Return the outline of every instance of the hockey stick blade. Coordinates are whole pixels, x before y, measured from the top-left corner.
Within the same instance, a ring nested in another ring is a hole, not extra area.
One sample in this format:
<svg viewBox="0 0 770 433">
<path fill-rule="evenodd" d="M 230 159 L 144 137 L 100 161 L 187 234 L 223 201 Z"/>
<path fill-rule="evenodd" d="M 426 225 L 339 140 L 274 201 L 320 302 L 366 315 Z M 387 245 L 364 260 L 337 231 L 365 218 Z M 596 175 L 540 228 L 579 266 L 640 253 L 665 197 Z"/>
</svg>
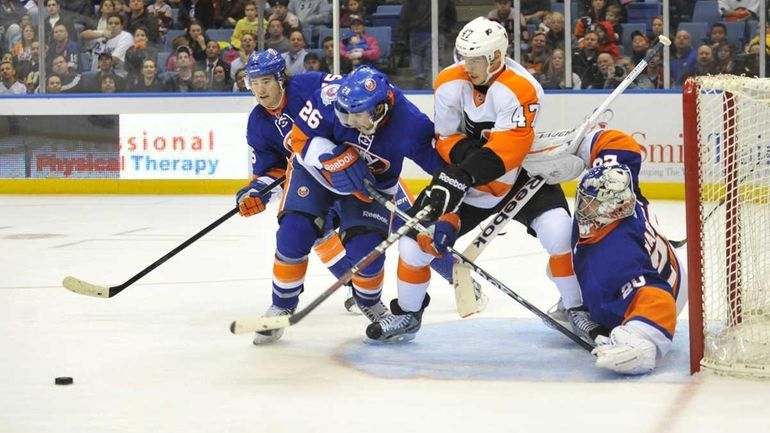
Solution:
<svg viewBox="0 0 770 433">
<path fill-rule="evenodd" d="M 292 325 L 291 318 L 294 316 L 284 315 L 285 316 L 268 317 L 264 317 L 253 319 L 243 319 L 232 322 L 230 329 L 231 333 L 236 334 L 240 334 L 250 332 L 258 332 L 286 328 Z"/>
<path fill-rule="evenodd" d="M 239 212 L 237 205 L 213 222 L 189 238 L 169 252 L 120 285 L 108 287 L 95 285 L 74 277 L 68 276 L 62 281 L 62 285 L 72 292 L 88 296 L 103 298 L 110 298 L 116 295 L 177 254 Z M 259 192 L 261 194 L 267 193 L 284 182 L 286 176 L 281 176 Z"/>
<path fill-rule="evenodd" d="M 68 276 L 63 279 L 62 284 L 65 288 L 75 293 L 88 296 L 104 298 L 108 298 L 113 296 L 120 290 L 120 286 L 113 287 L 109 287 L 92 284 L 77 278 L 70 276 Z"/>
</svg>

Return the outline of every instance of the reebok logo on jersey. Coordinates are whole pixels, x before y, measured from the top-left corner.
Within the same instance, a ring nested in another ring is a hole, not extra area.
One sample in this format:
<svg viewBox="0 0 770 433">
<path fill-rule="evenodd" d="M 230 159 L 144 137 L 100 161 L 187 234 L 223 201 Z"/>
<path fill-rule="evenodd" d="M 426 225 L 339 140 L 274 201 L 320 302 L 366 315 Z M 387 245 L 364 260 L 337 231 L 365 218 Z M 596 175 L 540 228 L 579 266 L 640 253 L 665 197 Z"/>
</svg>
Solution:
<svg viewBox="0 0 770 433">
<path fill-rule="evenodd" d="M 379 221 L 385 224 L 389 223 L 387 219 L 383 216 L 377 213 L 373 212 L 365 211 L 365 209 L 362 213 L 363 217 L 371 218 Z"/>
<path fill-rule="evenodd" d="M 324 169 L 330 172 L 335 172 L 346 169 L 355 162 L 359 158 L 355 154 L 349 151 L 347 151 L 337 157 L 333 160 L 324 163 Z"/>
<path fill-rule="evenodd" d="M 468 186 L 457 180 L 448 176 L 443 172 L 439 174 L 439 180 L 444 182 L 449 185 L 463 192 L 467 190 Z"/>
</svg>

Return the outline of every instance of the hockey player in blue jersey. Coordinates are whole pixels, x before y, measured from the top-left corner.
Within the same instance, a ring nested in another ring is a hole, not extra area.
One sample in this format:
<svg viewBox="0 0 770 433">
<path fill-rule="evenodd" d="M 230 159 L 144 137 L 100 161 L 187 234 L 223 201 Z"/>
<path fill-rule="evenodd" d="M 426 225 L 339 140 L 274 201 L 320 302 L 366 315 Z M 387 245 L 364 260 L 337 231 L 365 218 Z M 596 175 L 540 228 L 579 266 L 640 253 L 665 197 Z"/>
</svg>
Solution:
<svg viewBox="0 0 770 433">
<path fill-rule="evenodd" d="M 587 167 L 592 167 L 580 180 L 576 196 L 572 238 L 574 270 L 580 284 L 583 300 L 592 318 L 610 331 L 608 336 L 596 337 L 597 347 L 594 351 L 597 366 L 626 374 L 644 374 L 653 370 L 657 361 L 670 350 L 676 327 L 676 319 L 687 300 L 686 276 L 672 246 L 660 230 L 639 187 L 638 179 L 643 157 L 641 147 L 633 137 L 621 131 L 598 129 L 590 133 L 576 146 L 574 155 L 570 154 L 551 161 L 569 161 L 565 164 L 556 163 L 546 172 L 571 171 L 567 167 L 574 166 L 578 173 Z M 552 151 L 560 152 L 556 146 Z"/>
<path fill-rule="evenodd" d="M 314 229 L 314 221 L 325 216 L 331 206 L 338 205 L 341 237 L 348 257 L 354 263 L 371 252 L 387 235 L 392 214 L 383 206 L 367 196 L 364 181 L 368 180 L 385 195 L 395 195 L 404 159 L 409 157 L 428 173 L 445 164 L 432 147 L 434 136 L 433 123 L 408 100 L 399 89 L 390 85 L 385 75 L 370 66 L 361 66 L 349 74 L 337 85 L 329 85 L 315 92 L 300 111 L 292 130 L 290 141 L 294 155 L 287 174 L 288 179 L 281 208 L 283 216 L 278 234 L 278 250 L 276 256 L 276 270 L 286 274 L 282 281 L 294 281 L 280 288 L 287 294 L 296 293 L 301 286 L 305 271 L 304 258 L 312 245 L 305 240 Z M 383 279 L 384 255 L 354 276 L 352 283 L 361 300 L 361 307 L 373 322 L 387 315 L 389 311 L 380 301 Z M 291 314 L 297 303 L 280 302 L 278 314 Z"/>
</svg>

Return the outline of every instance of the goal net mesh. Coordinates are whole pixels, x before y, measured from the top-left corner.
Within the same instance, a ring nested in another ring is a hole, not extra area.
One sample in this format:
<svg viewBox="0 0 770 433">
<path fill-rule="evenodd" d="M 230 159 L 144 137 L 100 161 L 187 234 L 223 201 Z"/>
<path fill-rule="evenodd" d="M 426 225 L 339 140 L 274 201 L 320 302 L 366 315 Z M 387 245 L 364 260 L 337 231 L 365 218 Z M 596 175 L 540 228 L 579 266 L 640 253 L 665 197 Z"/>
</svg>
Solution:
<svg viewBox="0 0 770 433">
<path fill-rule="evenodd" d="M 704 354 L 701 364 L 704 368 L 728 374 L 770 377 L 770 80 L 725 75 L 698 77 L 697 114 L 700 190 L 699 196 L 702 262 L 702 282 Z"/>
</svg>

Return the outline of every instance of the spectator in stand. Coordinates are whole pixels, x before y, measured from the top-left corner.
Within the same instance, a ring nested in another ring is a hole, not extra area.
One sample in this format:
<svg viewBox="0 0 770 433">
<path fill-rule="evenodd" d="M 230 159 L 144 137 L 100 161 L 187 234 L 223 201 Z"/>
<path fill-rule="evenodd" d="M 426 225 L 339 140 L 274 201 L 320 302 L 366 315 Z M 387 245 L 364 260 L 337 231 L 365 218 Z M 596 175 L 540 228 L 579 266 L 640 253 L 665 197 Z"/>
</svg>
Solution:
<svg viewBox="0 0 770 433">
<path fill-rule="evenodd" d="M 57 94 L 62 92 L 62 84 L 61 79 L 58 75 L 52 74 L 46 77 L 46 93 L 51 94 Z M 39 88 L 34 92 L 39 94 Z"/>
<path fill-rule="evenodd" d="M 550 55 L 546 42 L 546 34 L 538 31 L 532 37 L 530 46 L 523 55 L 522 64 L 533 76 L 537 76 L 542 72 L 543 64 L 549 59 Z"/>
<path fill-rule="evenodd" d="M 314 41 L 318 39 L 318 27 L 324 26 L 331 27 L 332 21 L 332 4 L 327 0 L 290 0 L 288 6 L 288 11 L 294 14 L 298 19 L 300 24 L 303 29 L 310 29 L 312 32 L 312 37 Z"/>
<path fill-rule="evenodd" d="M 594 82 L 592 75 L 599 71 L 595 69 L 597 58 L 599 54 L 598 47 L 598 35 L 592 31 L 588 31 L 583 38 L 583 46 L 574 52 L 572 61 L 573 71 L 581 77 L 583 88 L 589 84 L 589 82 Z"/>
<path fill-rule="evenodd" d="M 248 2 L 245 7 L 245 17 L 239 20 L 236 24 L 235 29 L 231 37 L 231 45 L 237 49 L 240 49 L 241 45 L 240 44 L 242 35 L 247 34 L 257 35 L 259 30 L 258 15 L 257 5 L 253 2 Z M 268 30 L 268 23 L 266 20 L 263 25 L 263 31 Z"/>
<path fill-rule="evenodd" d="M 219 0 L 220 8 L 220 14 L 215 18 L 215 22 L 222 28 L 234 28 L 238 20 L 242 19 L 245 15 L 245 8 L 246 0 Z"/>
<path fill-rule="evenodd" d="M 692 42 L 690 34 L 685 30 L 681 30 L 676 33 L 673 43 L 674 48 L 671 52 L 670 59 L 670 77 L 673 86 L 681 86 L 684 81 L 683 76 L 686 69 L 692 66 L 696 63 L 696 51 L 692 46 Z"/>
<path fill-rule="evenodd" d="M 622 27 L 620 23 L 621 19 L 621 8 L 617 5 L 613 4 L 607 6 L 605 14 L 605 21 L 610 24 L 608 32 L 610 28 L 614 36 L 615 41 L 621 41 L 623 36 Z"/>
<path fill-rule="evenodd" d="M 156 19 L 159 34 L 161 37 L 165 36 L 173 24 L 173 17 L 172 8 L 167 4 L 165 0 L 155 0 L 155 2 L 149 5 L 146 10 L 148 14 Z"/>
<path fill-rule="evenodd" d="M 115 12 L 121 15 L 125 18 L 129 13 L 130 15 L 130 10 L 128 6 L 125 2 L 124 0 L 114 0 Z"/>
<path fill-rule="evenodd" d="M 364 9 L 364 7 L 359 0 L 348 0 L 345 2 L 341 2 L 340 27 L 350 27 L 354 18 L 359 18 L 364 21 L 366 21 L 366 12 Z"/>
<path fill-rule="evenodd" d="M 16 66 L 17 75 L 19 79 L 25 83 L 30 92 L 37 92 L 39 85 L 39 55 L 40 43 L 36 41 L 31 44 L 30 56 L 28 60 L 19 61 Z"/>
<path fill-rule="evenodd" d="M 546 34 L 546 43 L 549 49 L 553 50 L 557 48 L 564 50 L 565 44 L 565 16 L 559 12 L 554 12 L 549 15 L 547 24 L 548 30 Z"/>
<path fill-rule="evenodd" d="M 116 75 L 114 68 L 114 58 L 105 52 L 100 54 L 97 60 L 98 66 L 98 71 L 83 74 L 81 81 L 81 90 L 84 92 L 100 92 L 101 86 L 102 78 L 106 76 L 111 76 L 118 91 L 123 91 L 126 86 L 126 80 Z"/>
<path fill-rule="evenodd" d="M 270 3 L 274 4 L 272 5 L 272 13 L 268 19 L 270 20 L 277 19 L 283 22 L 284 34 L 287 38 L 292 30 L 301 30 L 301 26 L 298 17 L 292 13 L 288 11 L 289 0 L 278 0 Z"/>
<path fill-rule="evenodd" d="M 544 89 L 581 89 L 581 81 L 579 77 L 576 73 L 572 72 L 572 86 L 567 88 L 566 83 L 565 52 L 559 48 L 553 50 L 550 58 L 543 64 L 542 73 L 537 76 L 539 81 Z"/>
<path fill-rule="evenodd" d="M 148 42 L 148 35 L 147 30 L 143 27 L 137 27 L 134 32 L 134 45 L 128 49 L 125 55 L 125 66 L 129 75 L 134 76 L 138 75 L 143 67 L 144 60 L 148 59 L 152 59 L 154 63 L 157 63 L 158 51 L 153 45 Z"/>
<path fill-rule="evenodd" d="M 51 44 L 53 41 L 53 32 L 55 24 L 60 23 L 65 25 L 68 35 L 71 39 L 76 40 L 77 36 L 73 21 L 69 17 L 65 16 L 61 13 L 59 0 L 46 0 L 45 4 L 48 15 L 44 22 L 45 26 L 46 44 Z"/>
<path fill-rule="evenodd" d="M 23 26 L 21 23 L 21 18 L 25 11 L 24 7 L 19 4 L 14 0 L 0 0 L 0 53 L 4 53 L 8 49 L 14 46 L 21 39 Z"/>
<path fill-rule="evenodd" d="M 110 36 L 108 22 L 109 16 L 115 13 L 115 7 L 114 0 L 102 0 L 99 7 L 99 18 L 93 18 L 85 30 L 80 33 L 80 37 L 83 42 L 81 48 L 91 54 L 90 60 L 91 64 L 84 66 L 84 70 L 96 71 L 96 59 L 100 53 L 104 51 L 104 48 L 108 38 Z"/>
<path fill-rule="evenodd" d="M 68 68 L 66 59 L 62 56 L 56 56 L 52 61 L 52 70 L 53 74 L 57 75 L 61 78 L 62 86 L 62 93 L 80 93 L 84 91 L 81 81 L 81 75 L 74 71 L 72 71 Z"/>
<path fill-rule="evenodd" d="M 759 76 L 759 70 L 760 60 L 759 55 L 760 51 L 760 47 L 758 39 L 749 43 L 747 52 L 741 55 L 736 69 L 737 73 L 744 74 L 750 77 L 755 77 Z M 770 71 L 770 55 L 766 55 L 766 71 Z M 770 43 L 768 43 L 767 47 L 770 47 Z"/>
<path fill-rule="evenodd" d="M 304 59 L 307 54 L 306 48 L 306 43 L 303 32 L 294 30 L 290 35 L 289 42 L 289 50 L 281 55 L 286 60 L 286 74 L 289 76 L 293 76 L 304 72 Z"/>
<path fill-rule="evenodd" d="M 61 0 L 61 10 L 72 18 L 76 31 L 75 36 L 85 29 L 91 20 L 95 17 L 95 13 L 92 0 Z"/>
<path fill-rule="evenodd" d="M 187 46 L 191 49 L 193 57 L 196 63 L 205 60 L 206 54 L 205 55 L 206 46 L 210 39 L 207 35 L 201 23 L 195 21 L 191 21 L 186 30 L 185 36 L 187 40 Z"/>
<path fill-rule="evenodd" d="M 726 41 L 722 41 L 713 48 L 715 55 L 715 66 L 717 74 L 733 74 L 740 75 L 741 72 L 735 60 L 733 46 Z"/>
<path fill-rule="evenodd" d="M 765 33 L 766 43 L 766 60 L 770 63 L 770 16 L 766 21 Z M 760 42 L 759 29 L 759 22 L 757 22 L 756 25 L 757 34 L 752 38 L 746 46 L 745 52 L 749 54 L 751 50 L 755 45 L 758 47 Z M 770 72 L 770 68 L 766 69 L 766 73 Z"/>
<path fill-rule="evenodd" d="M 230 63 L 232 78 L 235 79 L 235 74 L 239 69 L 244 68 L 247 64 L 249 56 L 253 53 L 256 47 L 256 39 L 254 35 L 249 33 L 244 33 L 240 39 L 240 49 L 238 52 L 238 57 Z"/>
<path fill-rule="evenodd" d="M 158 27 L 158 18 L 147 13 L 145 7 L 143 0 L 129 0 L 129 8 L 130 12 L 127 17 L 125 25 L 125 30 L 133 34 L 138 28 L 143 27 L 147 38 L 152 44 L 158 44 L 161 42 Z"/>
<path fill-rule="evenodd" d="M 604 0 L 592 0 L 587 12 L 585 15 L 579 17 L 575 23 L 575 29 L 574 34 L 578 39 L 582 38 L 589 29 L 592 29 L 595 24 L 606 20 L 606 12 L 607 2 Z"/>
<path fill-rule="evenodd" d="M 245 92 L 252 93 L 246 86 L 247 73 L 245 67 L 236 71 L 235 76 L 233 87 L 233 92 Z"/>
<path fill-rule="evenodd" d="M 647 66 L 641 75 L 644 75 L 652 84 L 654 89 L 660 89 L 664 88 L 664 80 L 662 62 L 662 54 L 659 52 L 649 60 Z M 647 52 L 649 53 L 653 50 L 651 49 Z"/>
<path fill-rule="evenodd" d="M 720 43 L 724 41 L 727 42 L 727 27 L 722 23 L 718 22 L 712 24 L 709 34 L 708 38 L 703 42 L 709 45 L 714 49 Z"/>
<path fill-rule="evenodd" d="M 289 49 L 289 42 L 284 33 L 284 24 L 280 19 L 274 18 L 269 21 L 268 28 L 268 34 L 264 44 L 265 49 L 271 48 L 281 53 L 287 52 Z"/>
<path fill-rule="evenodd" d="M 193 91 L 192 82 L 193 71 L 192 52 L 189 47 L 183 46 L 177 50 L 177 58 L 178 74 L 171 79 L 171 84 L 174 92 L 178 92 L 185 93 Z"/>
<path fill-rule="evenodd" d="M 0 79 L 2 80 L 0 83 L 0 95 L 17 94 L 27 94 L 27 87 L 17 79 L 15 67 L 11 61 L 4 61 L 0 63 Z"/>
<path fill-rule="evenodd" d="M 80 50 L 77 44 L 69 38 L 67 27 L 62 22 L 57 22 L 53 28 L 53 40 L 46 52 L 46 59 L 52 59 L 57 56 L 62 56 L 67 60 L 69 68 L 76 70 L 79 70 L 79 56 Z M 49 62 L 47 69 L 50 73 L 51 67 Z"/>
<path fill-rule="evenodd" d="M 32 43 L 37 41 L 36 33 L 34 27 L 31 25 L 24 25 L 22 32 L 22 38 L 12 47 L 12 52 L 15 64 L 17 64 L 22 61 L 30 60 Z"/>
<path fill-rule="evenodd" d="M 487 14 L 487 19 L 498 22 L 505 28 L 509 40 L 508 51 L 508 55 L 513 57 L 513 51 L 515 35 L 514 26 L 515 28 L 514 15 L 512 9 L 512 0 L 495 0 L 496 8 L 492 10 Z M 523 16 L 520 16 L 520 25 L 522 38 L 522 49 L 526 49 L 531 35 L 528 34 L 526 22 Z M 427 13 L 431 13 L 429 9 Z"/>
<path fill-rule="evenodd" d="M 183 28 L 188 28 L 193 21 L 200 23 L 202 27 L 207 29 L 214 27 L 214 20 L 216 13 L 212 0 L 181 0 L 179 7 L 179 21 Z"/>
<path fill-rule="evenodd" d="M 411 59 L 411 65 L 415 73 L 415 88 L 420 89 L 426 87 L 426 81 L 431 86 L 432 80 L 426 80 L 426 74 L 431 74 L 432 53 L 431 46 L 431 3 L 423 0 L 404 0 L 401 9 L 398 29 L 400 34 L 400 40 L 409 42 L 409 47 Z M 439 16 L 438 20 L 439 32 L 438 38 L 439 58 L 439 70 L 447 64 L 445 53 L 445 35 L 451 34 L 457 22 L 457 13 L 454 0 L 438 0 L 438 7 Z"/>
<path fill-rule="evenodd" d="M 192 73 L 191 92 L 209 92 L 209 80 L 208 75 L 205 70 L 199 66 L 195 66 Z"/>
<path fill-rule="evenodd" d="M 172 53 L 168 57 L 164 70 L 167 72 L 176 72 L 178 71 L 176 55 L 177 52 L 180 47 L 184 46 L 190 49 L 187 39 L 185 35 L 181 35 L 174 38 L 171 45 L 172 49 Z"/>
<path fill-rule="evenodd" d="M 599 38 L 599 43 L 598 48 L 600 52 L 612 54 L 611 55 L 614 60 L 620 57 L 620 50 L 617 44 L 617 40 L 608 21 L 602 21 L 593 26 L 593 28 Z"/>
<path fill-rule="evenodd" d="M 319 72 L 320 70 L 320 60 L 317 54 L 310 52 L 305 56 L 304 61 L 304 68 L 306 72 L 312 72 L 310 71 Z"/>
<path fill-rule="evenodd" d="M 227 74 L 229 82 L 230 72 L 230 65 L 225 62 L 221 59 L 221 49 L 218 42 L 214 41 L 208 41 L 206 48 L 206 57 L 204 66 L 209 76 L 209 82 L 213 83 L 215 72 L 217 67 L 221 67 Z"/>
<path fill-rule="evenodd" d="M 643 74 L 639 74 L 628 87 L 631 89 L 643 89 L 647 90 L 654 89 L 655 85 L 650 78 Z M 625 73 L 617 82 L 618 83 L 611 88 L 616 88 L 624 78 L 637 66 L 630 56 L 622 56 L 617 60 L 617 65 L 624 69 Z"/>
<path fill-rule="evenodd" d="M 233 92 L 233 84 L 230 78 L 230 72 L 229 68 L 225 69 L 225 64 L 218 64 L 214 69 L 213 77 L 211 80 L 211 90 L 215 92 Z"/>
<path fill-rule="evenodd" d="M 113 14 L 108 18 L 109 34 L 108 39 L 104 48 L 104 52 L 110 53 L 113 58 L 113 62 L 115 73 L 122 78 L 127 77 L 127 72 L 125 68 L 125 54 L 130 47 L 134 45 L 133 35 L 123 30 L 124 22 L 123 16 L 118 14 Z"/>
<path fill-rule="evenodd" d="M 656 43 L 659 36 L 663 34 L 664 26 L 664 21 L 661 16 L 657 16 L 652 19 L 651 27 L 648 33 L 648 38 L 651 43 Z"/>
<path fill-rule="evenodd" d="M 636 29 L 631 35 L 631 58 L 634 64 L 638 64 L 646 55 L 650 47 L 649 41 L 646 35 Z"/>
<path fill-rule="evenodd" d="M 551 4 L 550 0 L 521 0 L 520 9 L 520 13 L 527 24 L 533 24 L 537 26 L 541 23 L 542 19 L 551 9 Z"/>
<path fill-rule="evenodd" d="M 140 74 L 134 77 L 132 84 L 129 86 L 128 91 L 138 93 L 161 92 L 165 92 L 169 91 L 169 86 L 159 76 L 157 68 L 157 65 L 154 60 L 148 58 L 144 60 Z"/>
<path fill-rule="evenodd" d="M 600 53 L 597 58 L 595 69 L 599 73 L 591 73 L 591 81 L 587 82 L 583 82 L 584 88 L 593 89 L 600 89 L 609 88 L 610 80 L 619 72 L 621 75 L 624 71 L 616 71 L 614 60 L 609 53 Z"/>
<path fill-rule="evenodd" d="M 332 36 L 326 36 L 322 42 L 322 46 L 325 55 L 321 60 L 320 67 L 320 71 L 328 73 L 333 73 L 333 67 L 334 57 L 333 53 L 334 49 L 334 42 Z M 346 74 L 351 72 L 353 68 L 350 60 L 344 57 L 340 57 L 340 74 Z"/>
<path fill-rule="evenodd" d="M 117 93 L 117 85 L 115 81 L 115 77 L 112 75 L 105 75 L 101 77 L 99 87 L 99 93 Z"/>
<path fill-rule="evenodd" d="M 758 20 L 759 9 L 764 2 L 760 0 L 718 0 L 718 5 L 724 21 L 731 22 L 754 20 Z"/>
<path fill-rule="evenodd" d="M 354 68 L 362 64 L 373 64 L 380 56 L 380 51 L 377 39 L 367 34 L 364 23 L 362 19 L 355 16 L 351 18 L 350 34 L 340 42 L 340 56 L 349 59 Z"/>
<path fill-rule="evenodd" d="M 696 76 L 711 75 L 717 72 L 716 62 L 715 62 L 711 46 L 707 45 L 702 45 L 697 50 L 696 62 L 692 65 L 686 68 L 682 75 L 680 85 L 689 77 Z"/>
</svg>

